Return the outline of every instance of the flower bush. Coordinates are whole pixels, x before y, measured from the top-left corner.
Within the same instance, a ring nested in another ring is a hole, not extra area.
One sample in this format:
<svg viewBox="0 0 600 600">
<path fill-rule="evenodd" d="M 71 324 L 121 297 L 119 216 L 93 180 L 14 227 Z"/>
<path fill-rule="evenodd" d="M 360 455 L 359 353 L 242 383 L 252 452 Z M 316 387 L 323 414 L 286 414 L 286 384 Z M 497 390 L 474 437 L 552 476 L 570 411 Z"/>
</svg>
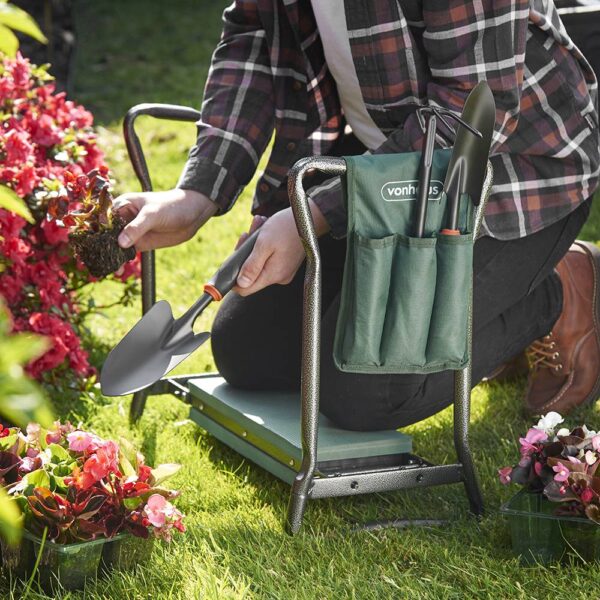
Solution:
<svg viewBox="0 0 600 600">
<path fill-rule="evenodd" d="M 0 428 L 0 483 L 17 501 L 24 516 L 25 528 L 40 537 L 46 528 L 48 538 L 58 543 L 72 543 L 104 537 L 109 538 L 125 531 L 144 539 L 150 535 L 170 540 L 174 530 L 185 531 L 183 516 L 170 501 L 180 493 L 160 486 L 163 481 L 178 471 L 179 465 L 160 465 L 154 469 L 145 464 L 144 457 L 125 440 L 116 442 L 76 428 L 69 423 L 56 422 L 49 431 L 34 423 L 29 424 L 24 432 L 17 428 Z"/>
<path fill-rule="evenodd" d="M 18 54 L 14 59 L 5 58 L 0 66 L 0 182 L 14 190 L 27 204 L 33 216 L 32 222 L 8 210 L 0 209 L 0 295 L 4 296 L 11 312 L 15 331 L 30 331 L 48 336 L 52 343 L 50 349 L 42 356 L 28 365 L 27 371 L 35 377 L 48 383 L 69 382 L 81 386 L 84 379 L 93 373 L 87 352 L 82 343 L 84 315 L 97 308 L 85 301 L 85 287 L 95 280 L 80 261 L 74 256 L 68 243 L 69 228 L 50 210 L 58 202 L 74 203 L 72 190 L 85 179 L 85 174 L 94 169 L 107 170 L 92 127 L 92 114 L 66 98 L 64 93 L 56 93 L 54 83 L 43 67 L 35 67 Z M 132 299 L 139 263 L 135 262 L 111 278 L 124 282 L 123 294 L 119 302 L 127 303 Z"/>
<path fill-rule="evenodd" d="M 557 412 L 551 412 L 546 415 L 519 440 L 521 458 L 518 464 L 513 467 L 504 467 L 498 471 L 500 480 L 504 485 L 512 482 L 522 485 L 530 492 L 543 494 L 550 501 L 560 503 L 555 513 L 560 515 L 587 517 L 600 525 L 600 476 L 595 475 L 600 465 L 600 433 L 590 430 L 584 425 L 571 430 L 566 428 L 556 429 L 563 419 Z"/>
</svg>

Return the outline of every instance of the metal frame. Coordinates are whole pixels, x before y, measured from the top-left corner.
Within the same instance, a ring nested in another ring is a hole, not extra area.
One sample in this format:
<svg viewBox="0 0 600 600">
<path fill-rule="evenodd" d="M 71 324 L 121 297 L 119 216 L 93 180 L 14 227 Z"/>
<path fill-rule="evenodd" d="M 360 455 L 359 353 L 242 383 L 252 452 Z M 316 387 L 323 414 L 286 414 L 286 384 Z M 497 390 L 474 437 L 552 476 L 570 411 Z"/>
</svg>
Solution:
<svg viewBox="0 0 600 600">
<path fill-rule="evenodd" d="M 313 222 L 302 181 L 308 170 L 315 169 L 329 175 L 343 175 L 347 169 L 344 159 L 331 157 L 312 157 L 299 160 L 291 170 L 288 182 L 290 201 L 298 230 L 307 256 L 303 303 L 303 334 L 301 384 L 301 419 L 302 463 L 293 482 L 288 507 L 286 527 L 291 534 L 296 533 L 300 528 L 307 501 L 312 498 L 332 497 L 456 483 L 464 483 L 472 514 L 483 515 L 483 503 L 469 443 L 470 400 L 471 394 L 471 363 L 455 373 L 454 410 L 454 443 L 458 461 L 454 464 L 434 465 L 418 457 L 412 457 L 408 464 L 397 464 L 346 471 L 342 469 L 329 473 L 319 470 L 317 462 L 321 325 L 321 259 Z M 197 121 L 201 114 L 193 109 L 171 105 L 143 104 L 134 107 L 128 112 L 124 122 L 124 132 L 127 148 L 136 174 L 144 191 L 151 191 L 152 186 L 140 142 L 134 128 L 136 117 L 146 115 L 161 119 L 188 121 Z M 166 377 L 149 388 L 134 395 L 130 410 L 130 420 L 137 421 L 143 412 L 147 395 L 170 393 L 189 403 L 188 379 L 195 376 Z M 142 253 L 142 313 L 146 312 L 154 304 L 156 277 L 154 252 Z M 480 202 L 476 210 L 474 233 L 475 238 L 480 229 L 491 184 L 491 167 L 489 167 Z M 409 524 L 440 524 L 437 520 L 426 519 L 417 521 L 398 520 L 380 524 L 368 524 L 370 528 L 381 526 L 403 527 Z M 470 355 L 472 346 L 472 289 L 470 289 L 467 343 Z"/>
</svg>

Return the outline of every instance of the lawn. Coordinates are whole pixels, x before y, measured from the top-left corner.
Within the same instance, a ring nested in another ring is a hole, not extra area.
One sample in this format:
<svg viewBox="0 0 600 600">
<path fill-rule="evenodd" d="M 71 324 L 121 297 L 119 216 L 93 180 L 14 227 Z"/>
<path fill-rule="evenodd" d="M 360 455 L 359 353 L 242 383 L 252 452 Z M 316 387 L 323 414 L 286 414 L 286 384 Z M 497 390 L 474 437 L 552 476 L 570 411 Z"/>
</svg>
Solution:
<svg viewBox="0 0 600 600">
<path fill-rule="evenodd" d="M 235 598 L 293 599 L 470 598 L 588 598 L 600 585 L 600 573 L 596 567 L 568 566 L 522 568 L 511 555 L 508 529 L 496 510 L 515 491 L 498 485 L 496 468 L 514 463 L 517 438 L 529 425 L 520 412 L 524 381 L 511 385 L 480 385 L 473 393 L 472 444 L 488 512 L 480 522 L 468 517 L 466 497 L 460 486 L 312 502 L 302 532 L 292 539 L 282 529 L 289 488 L 224 446 L 189 421 L 187 406 L 171 397 L 152 397 L 138 426 L 128 425 L 129 398 L 106 399 L 97 403 L 83 402 L 77 405 L 55 403 L 61 418 L 80 420 L 103 435 L 127 435 L 139 444 L 151 462 L 180 462 L 184 466 L 172 484 L 182 490 L 179 506 L 187 515 L 188 532 L 171 544 L 159 545 L 150 562 L 135 574 L 118 574 L 91 585 L 83 592 L 56 596 L 75 600 Z M 121 134 L 121 119 L 128 107 L 139 102 L 156 101 L 199 106 L 212 49 L 220 33 L 220 15 L 226 3 L 203 0 L 142 1 L 79 0 L 76 4 L 79 45 L 76 58 L 75 95 L 95 113 L 101 140 L 121 192 L 140 189 L 127 160 Z M 203 282 L 231 250 L 237 236 L 248 224 L 252 185 L 229 214 L 210 222 L 189 244 L 158 252 L 158 296 L 170 301 L 177 316 L 197 297 Z M 195 135 L 193 125 L 157 123 L 146 117 L 139 122 L 156 190 L 173 186 Z M 453 461 L 451 408 L 411 428 L 417 452 L 434 461 Z M 89 322 L 97 341 L 99 361 L 104 350 L 115 344 L 139 317 L 140 305 L 111 308 Z M 447 517 L 450 523 L 443 528 L 369 531 L 354 531 L 351 525 L 364 520 L 421 517 Z M 208 345 L 188 360 L 177 372 L 205 372 L 215 369 Z M 598 410 L 592 406 L 570 417 L 569 424 L 585 421 L 596 430 L 600 425 Z M 117 290 L 108 283 L 94 287 L 94 299 L 99 305 L 115 302 Z M 582 238 L 600 240 L 600 209 L 597 205 Z M 5 578 L 0 581 L 1 598 L 23 598 L 23 588 Z M 209 329 L 214 311 L 202 316 L 203 325 Z M 27 598 L 46 598 L 33 590 Z"/>
</svg>

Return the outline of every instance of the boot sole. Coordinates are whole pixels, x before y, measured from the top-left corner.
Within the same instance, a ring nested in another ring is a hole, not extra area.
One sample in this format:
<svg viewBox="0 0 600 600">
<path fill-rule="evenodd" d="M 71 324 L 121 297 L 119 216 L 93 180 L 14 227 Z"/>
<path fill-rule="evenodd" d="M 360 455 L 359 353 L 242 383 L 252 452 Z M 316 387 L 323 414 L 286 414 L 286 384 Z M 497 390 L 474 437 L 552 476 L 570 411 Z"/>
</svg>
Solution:
<svg viewBox="0 0 600 600">
<path fill-rule="evenodd" d="M 594 243 L 575 240 L 574 243 L 585 251 L 591 261 L 594 280 L 593 306 L 594 324 L 594 329 L 597 345 L 600 352 L 600 258 L 600 250 Z M 600 370 L 595 384 L 590 393 L 579 406 L 587 406 L 599 398 L 600 394 Z"/>
</svg>

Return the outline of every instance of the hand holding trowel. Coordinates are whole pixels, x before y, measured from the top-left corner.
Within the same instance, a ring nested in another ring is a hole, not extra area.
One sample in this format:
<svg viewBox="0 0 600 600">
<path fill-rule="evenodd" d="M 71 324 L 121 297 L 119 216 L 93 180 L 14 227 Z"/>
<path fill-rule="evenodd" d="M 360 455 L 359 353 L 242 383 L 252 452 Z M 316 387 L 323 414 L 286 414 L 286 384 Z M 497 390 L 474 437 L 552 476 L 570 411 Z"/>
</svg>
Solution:
<svg viewBox="0 0 600 600">
<path fill-rule="evenodd" d="M 204 293 L 180 318 L 174 319 L 169 302 L 162 300 L 156 303 L 109 354 L 103 366 L 100 378 L 102 393 L 112 396 L 129 394 L 142 389 L 154 383 L 184 360 L 211 336 L 208 332 L 194 333 L 193 324 L 206 307 L 213 301 L 220 301 L 234 286 L 240 269 L 252 251 L 260 230 L 257 230 L 244 241 L 204 286 Z"/>
</svg>

